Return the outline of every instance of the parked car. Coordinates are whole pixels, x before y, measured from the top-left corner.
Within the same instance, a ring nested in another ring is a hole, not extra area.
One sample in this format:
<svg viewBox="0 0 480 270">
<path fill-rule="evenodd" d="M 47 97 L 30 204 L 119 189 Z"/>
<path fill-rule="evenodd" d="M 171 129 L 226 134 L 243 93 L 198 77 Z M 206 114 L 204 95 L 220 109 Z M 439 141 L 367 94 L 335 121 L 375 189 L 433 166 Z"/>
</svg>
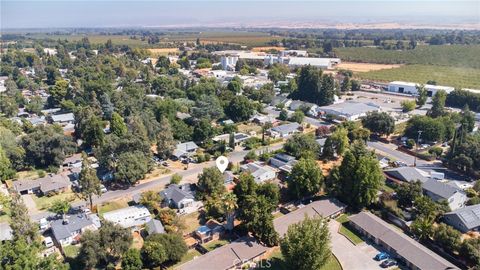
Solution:
<svg viewBox="0 0 480 270">
<path fill-rule="evenodd" d="M 44 245 L 48 248 L 53 246 L 54 245 L 53 241 L 51 237 L 45 237 L 44 242 L 43 240 Z"/>
<path fill-rule="evenodd" d="M 378 261 L 382 261 L 386 259 L 390 258 L 389 254 L 385 252 L 381 252 L 377 254 L 374 258 L 374 259 Z"/>
<path fill-rule="evenodd" d="M 162 161 L 162 165 L 166 167 L 169 167 L 170 166 L 168 162 L 164 161 L 163 163 Z"/>
<path fill-rule="evenodd" d="M 395 260 L 391 259 L 388 259 L 384 261 L 379 265 L 383 268 L 386 268 L 397 265 L 397 262 Z"/>
<path fill-rule="evenodd" d="M 101 193 L 106 193 L 108 191 L 106 187 L 102 184 L 100 186 Z"/>
</svg>

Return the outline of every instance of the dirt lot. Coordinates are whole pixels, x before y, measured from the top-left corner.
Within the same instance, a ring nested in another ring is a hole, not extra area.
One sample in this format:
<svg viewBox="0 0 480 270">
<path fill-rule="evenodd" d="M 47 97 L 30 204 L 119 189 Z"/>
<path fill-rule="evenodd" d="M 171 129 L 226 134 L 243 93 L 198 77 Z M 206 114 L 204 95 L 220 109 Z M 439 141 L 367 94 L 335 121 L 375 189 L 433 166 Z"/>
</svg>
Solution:
<svg viewBox="0 0 480 270">
<path fill-rule="evenodd" d="M 365 63 L 345 62 L 343 62 L 337 65 L 337 69 L 346 69 L 350 70 L 354 72 L 364 72 L 380 70 L 387 69 L 397 68 L 402 66 L 403 65 L 393 64 L 383 64 Z"/>
<path fill-rule="evenodd" d="M 271 50 L 279 50 L 277 51 L 285 50 L 285 47 L 275 46 L 263 46 L 261 47 L 253 47 L 252 50 L 254 52 L 263 52 Z"/>
</svg>

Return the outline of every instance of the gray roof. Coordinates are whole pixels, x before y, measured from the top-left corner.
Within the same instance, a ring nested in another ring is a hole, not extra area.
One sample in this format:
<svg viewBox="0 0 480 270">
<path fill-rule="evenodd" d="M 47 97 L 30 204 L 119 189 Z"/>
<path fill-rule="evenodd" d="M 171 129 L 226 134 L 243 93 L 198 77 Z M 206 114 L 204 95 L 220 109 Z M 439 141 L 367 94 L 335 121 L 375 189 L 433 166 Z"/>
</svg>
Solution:
<svg viewBox="0 0 480 270">
<path fill-rule="evenodd" d="M 73 122 L 74 120 L 74 114 L 72 113 L 65 113 L 67 114 L 63 114 L 53 115 L 51 117 L 53 122 Z"/>
<path fill-rule="evenodd" d="M 296 158 L 290 155 L 283 153 L 279 153 L 275 155 L 274 158 L 281 161 L 285 162 L 289 162 L 295 160 Z"/>
<path fill-rule="evenodd" d="M 372 103 L 365 103 L 350 101 L 346 101 L 346 102 L 334 104 L 333 105 L 325 106 L 320 107 L 320 111 L 324 111 L 326 113 L 335 114 L 344 116 L 348 117 L 362 114 L 373 111 L 378 111 L 380 108 L 376 105 Z"/>
<path fill-rule="evenodd" d="M 13 182 L 15 189 L 18 192 L 26 191 L 32 189 L 40 189 L 44 193 L 54 190 L 69 187 L 71 183 L 68 177 L 60 174 L 56 174 L 54 175 L 48 175 L 42 178 L 34 180 L 18 180 Z"/>
<path fill-rule="evenodd" d="M 178 267 L 181 270 L 198 270 L 202 269 L 217 270 L 224 270 L 233 268 L 237 264 L 242 264 L 264 254 L 269 248 L 258 243 L 254 237 L 243 237 L 231 243 L 211 251 L 188 262 Z"/>
<path fill-rule="evenodd" d="M 7 222 L 4 222 L 0 223 L 0 241 L 11 240 L 13 239 L 13 231 L 9 224 Z"/>
<path fill-rule="evenodd" d="M 151 219 L 150 221 L 146 223 L 146 228 L 149 235 L 156 234 L 161 234 L 165 233 L 165 229 L 164 229 L 163 225 L 160 220 L 156 219 Z"/>
<path fill-rule="evenodd" d="M 429 179 L 426 175 L 427 173 L 423 171 L 413 167 L 408 167 L 404 166 L 406 167 L 400 167 L 387 170 L 384 171 L 385 174 L 396 179 L 407 182 L 412 182 L 418 180 L 420 180 L 422 183 L 427 181 Z"/>
<path fill-rule="evenodd" d="M 455 193 L 459 192 L 463 192 L 463 191 L 445 183 L 432 179 L 428 180 L 422 184 L 422 188 L 426 191 L 436 195 L 444 199 L 447 199 L 454 195 Z"/>
<path fill-rule="evenodd" d="M 361 212 L 361 213 L 354 215 L 349 218 L 350 222 L 361 228 L 369 234 L 376 238 L 381 240 L 384 244 L 392 248 L 397 254 L 410 263 L 420 269 L 458 269 L 458 268 L 443 258 L 406 235 L 396 230 L 380 218 L 369 212 Z"/>
<path fill-rule="evenodd" d="M 176 149 L 183 151 L 193 151 L 199 148 L 198 145 L 195 144 L 195 142 L 191 141 L 187 142 L 177 144 Z"/>
<path fill-rule="evenodd" d="M 190 187 L 190 184 L 180 185 L 182 186 L 175 184 L 170 184 L 166 189 L 161 191 L 160 193 L 162 197 L 163 198 L 167 201 L 169 202 L 173 202 L 177 204 L 186 198 L 190 199 L 194 199 L 194 194 Z"/>
<path fill-rule="evenodd" d="M 325 143 L 326 139 L 327 138 L 319 138 L 321 139 L 316 139 L 316 142 L 320 145 L 318 146 L 323 147 Z"/>
<path fill-rule="evenodd" d="M 68 238 L 77 231 L 81 230 L 86 227 L 94 225 L 93 221 L 87 215 L 83 214 L 71 216 L 67 218 L 68 222 L 64 222 L 63 219 L 59 219 L 52 221 L 51 226 L 52 231 L 54 236 L 57 241 Z"/>
<path fill-rule="evenodd" d="M 249 163 L 242 165 L 241 166 L 241 170 L 244 171 L 250 172 L 250 174 L 254 177 L 256 182 L 258 183 L 262 181 L 262 177 L 264 174 L 273 172 L 275 176 L 275 174 L 274 171 L 269 168 L 270 167 L 260 165 L 256 163 L 252 162 L 254 163 Z"/>
<path fill-rule="evenodd" d="M 286 124 L 271 128 L 271 131 L 273 131 L 284 134 L 290 133 L 296 131 L 300 126 L 301 125 L 295 122 L 294 123 L 290 123 Z"/>
<path fill-rule="evenodd" d="M 477 227 L 480 227 L 480 204 L 476 204 L 478 205 L 473 205 L 458 209 L 454 211 L 446 213 L 445 217 L 449 219 L 453 218 L 456 219 L 463 224 L 466 229 L 471 230 Z M 454 224 L 456 223 L 452 223 L 450 224 Z"/>
<path fill-rule="evenodd" d="M 323 217 L 329 217 L 337 213 L 347 207 L 342 203 L 334 199 L 326 199 L 324 200 L 315 201 L 299 209 L 277 218 L 274 221 L 274 227 L 281 237 L 287 232 L 289 226 L 300 222 L 304 220 L 305 215 L 312 217 L 317 215 L 321 215 Z"/>
</svg>

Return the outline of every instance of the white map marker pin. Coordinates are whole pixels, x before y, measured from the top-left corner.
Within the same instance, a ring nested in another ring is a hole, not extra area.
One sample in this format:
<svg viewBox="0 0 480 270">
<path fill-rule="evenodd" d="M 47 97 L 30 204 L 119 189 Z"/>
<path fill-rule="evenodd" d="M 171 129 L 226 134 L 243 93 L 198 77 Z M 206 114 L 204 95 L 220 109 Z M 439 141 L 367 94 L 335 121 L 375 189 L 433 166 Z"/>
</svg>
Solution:
<svg viewBox="0 0 480 270">
<path fill-rule="evenodd" d="M 216 165 L 217 167 L 220 171 L 222 173 L 227 169 L 228 165 L 229 162 L 227 157 L 223 156 L 219 156 L 216 160 Z"/>
</svg>

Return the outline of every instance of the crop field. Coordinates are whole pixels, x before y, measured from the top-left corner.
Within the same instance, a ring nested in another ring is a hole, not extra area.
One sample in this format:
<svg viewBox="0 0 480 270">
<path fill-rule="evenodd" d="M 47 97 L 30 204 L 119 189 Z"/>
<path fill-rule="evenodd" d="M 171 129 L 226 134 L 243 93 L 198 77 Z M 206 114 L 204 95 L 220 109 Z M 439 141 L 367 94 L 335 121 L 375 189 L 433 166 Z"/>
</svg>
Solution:
<svg viewBox="0 0 480 270">
<path fill-rule="evenodd" d="M 151 54 L 152 57 L 157 57 L 161 55 L 175 54 L 175 53 L 179 52 L 179 49 L 177 48 L 155 48 L 153 49 L 147 49 Z"/>
<path fill-rule="evenodd" d="M 114 45 L 125 45 L 137 47 L 135 46 L 148 46 L 148 41 L 143 41 L 139 39 L 132 39 L 127 35 L 56 35 L 38 34 L 34 34 L 29 36 L 30 38 L 35 39 L 48 39 L 57 40 L 78 41 L 87 36 L 91 43 L 106 43 L 110 39 Z"/>
<path fill-rule="evenodd" d="M 446 45 L 444 46 L 419 46 L 413 50 L 406 50 L 402 51 L 392 50 L 385 50 L 374 48 L 367 48 L 363 47 L 355 48 L 340 48 L 334 50 L 341 59 L 347 61 L 371 63 L 390 64 L 414 64 L 429 65 L 448 66 L 472 68 L 476 68 L 480 69 L 480 45 Z"/>
<path fill-rule="evenodd" d="M 367 63 L 347 62 L 342 62 L 335 67 L 338 69 L 343 69 L 350 70 L 354 72 L 363 72 L 374 71 L 379 70 L 397 68 L 402 66 L 398 64 L 383 64 Z"/>
<path fill-rule="evenodd" d="M 416 82 L 417 83 L 425 83 L 429 80 L 434 80 L 439 85 L 468 88 L 480 89 L 480 69 L 456 67 L 439 66 L 429 65 L 405 65 L 398 68 L 378 70 L 377 71 L 361 72 L 355 73 L 354 76 L 363 79 L 367 79 L 387 82 L 396 80 Z"/>
<path fill-rule="evenodd" d="M 276 39 L 279 37 L 272 36 L 266 33 L 254 32 L 201 32 L 197 34 L 193 33 L 180 34 L 172 35 L 167 35 L 162 37 L 161 41 L 195 41 L 198 37 L 201 43 L 227 43 L 243 45 L 248 46 L 263 46 L 268 42 Z"/>
</svg>

